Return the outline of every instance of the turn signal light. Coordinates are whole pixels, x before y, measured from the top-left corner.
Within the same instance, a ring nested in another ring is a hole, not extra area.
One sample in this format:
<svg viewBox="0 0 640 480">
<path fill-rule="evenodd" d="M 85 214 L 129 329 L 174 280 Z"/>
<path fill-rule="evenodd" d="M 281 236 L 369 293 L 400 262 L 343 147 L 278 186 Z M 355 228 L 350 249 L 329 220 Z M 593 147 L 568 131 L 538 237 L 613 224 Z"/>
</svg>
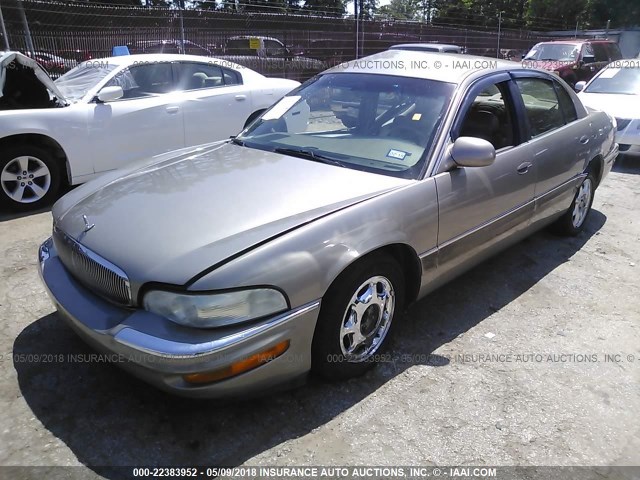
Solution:
<svg viewBox="0 0 640 480">
<path fill-rule="evenodd" d="M 183 375 L 183 379 L 188 383 L 197 384 L 211 383 L 230 378 L 254 369 L 271 361 L 285 353 L 289 347 L 291 341 L 287 340 L 277 344 L 270 348 L 262 352 L 254 354 L 246 358 L 233 363 L 226 367 L 215 371 L 196 373 Z"/>
</svg>

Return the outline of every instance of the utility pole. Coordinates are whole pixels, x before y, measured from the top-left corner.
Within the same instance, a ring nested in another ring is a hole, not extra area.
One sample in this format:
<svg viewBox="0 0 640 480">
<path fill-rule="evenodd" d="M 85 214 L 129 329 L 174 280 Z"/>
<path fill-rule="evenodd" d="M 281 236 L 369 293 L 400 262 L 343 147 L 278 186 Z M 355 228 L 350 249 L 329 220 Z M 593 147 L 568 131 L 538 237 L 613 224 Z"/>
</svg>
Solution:
<svg viewBox="0 0 640 480">
<path fill-rule="evenodd" d="M 31 55 L 35 57 L 35 51 L 32 40 L 31 34 L 26 16 L 22 2 L 22 0 L 17 0 L 18 8 L 21 18 L 23 25 L 26 43 L 27 49 L 31 54 Z"/>
<path fill-rule="evenodd" d="M 2 29 L 2 33 L 4 41 L 4 47 L 6 51 L 10 51 L 10 47 L 6 28 L 4 21 L 4 18 L 2 13 L 1 4 L 0 6 L 0 24 Z"/>
<path fill-rule="evenodd" d="M 497 45 L 496 58 L 500 58 L 500 43 L 501 31 L 502 11 L 499 12 L 498 27 L 498 32 Z"/>
<path fill-rule="evenodd" d="M 185 35 L 184 26 L 183 11 L 185 7 L 185 5 L 184 0 L 178 0 L 179 14 L 180 25 L 181 37 L 181 54 L 185 55 Z"/>
<path fill-rule="evenodd" d="M 354 0 L 354 13 L 356 30 L 355 41 L 355 59 L 359 58 L 359 14 L 358 10 L 359 4 L 359 0 Z"/>
</svg>

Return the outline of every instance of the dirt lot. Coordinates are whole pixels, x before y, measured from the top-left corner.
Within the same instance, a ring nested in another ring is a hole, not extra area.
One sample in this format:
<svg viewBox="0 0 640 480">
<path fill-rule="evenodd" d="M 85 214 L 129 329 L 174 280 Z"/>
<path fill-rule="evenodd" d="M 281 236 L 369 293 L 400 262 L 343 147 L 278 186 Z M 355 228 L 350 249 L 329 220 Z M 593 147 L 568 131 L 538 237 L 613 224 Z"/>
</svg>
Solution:
<svg viewBox="0 0 640 480">
<path fill-rule="evenodd" d="M 111 365 L 97 362 L 43 361 L 43 354 L 88 354 L 92 351 L 57 318 L 40 282 L 36 266 L 36 247 L 49 235 L 52 220 L 48 212 L 0 220 L 0 465 L 86 465 L 75 470 L 83 478 L 97 478 L 96 465 L 366 465 L 640 465 L 640 159 L 621 158 L 598 192 L 585 233 L 574 239 L 562 239 L 543 231 L 501 254 L 412 307 L 393 341 L 393 359 L 359 379 L 335 384 L 312 382 L 297 390 L 228 405 L 170 397 L 140 382 Z M 14 470 L 10 477 L 43 478 L 36 470 Z"/>
</svg>

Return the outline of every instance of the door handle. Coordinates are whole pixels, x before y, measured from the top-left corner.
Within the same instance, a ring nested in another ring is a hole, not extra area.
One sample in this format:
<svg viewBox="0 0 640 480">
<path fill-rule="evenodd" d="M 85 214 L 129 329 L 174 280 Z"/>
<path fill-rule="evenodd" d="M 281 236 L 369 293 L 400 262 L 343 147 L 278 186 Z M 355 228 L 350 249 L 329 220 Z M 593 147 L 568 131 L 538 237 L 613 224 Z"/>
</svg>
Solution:
<svg viewBox="0 0 640 480">
<path fill-rule="evenodd" d="M 586 145 L 589 141 L 589 137 L 586 135 L 582 135 L 584 136 L 580 137 L 579 142 Z"/>
<path fill-rule="evenodd" d="M 524 162 L 518 166 L 517 169 L 517 173 L 521 175 L 527 173 L 532 165 L 532 163 L 530 162 Z"/>
<path fill-rule="evenodd" d="M 169 114 L 174 114 L 179 112 L 180 108 L 179 106 L 170 106 L 166 108 L 166 112 Z"/>
<path fill-rule="evenodd" d="M 235 100 L 239 101 L 243 101 L 246 100 L 246 95 L 242 95 L 240 94 L 235 96 Z"/>
</svg>

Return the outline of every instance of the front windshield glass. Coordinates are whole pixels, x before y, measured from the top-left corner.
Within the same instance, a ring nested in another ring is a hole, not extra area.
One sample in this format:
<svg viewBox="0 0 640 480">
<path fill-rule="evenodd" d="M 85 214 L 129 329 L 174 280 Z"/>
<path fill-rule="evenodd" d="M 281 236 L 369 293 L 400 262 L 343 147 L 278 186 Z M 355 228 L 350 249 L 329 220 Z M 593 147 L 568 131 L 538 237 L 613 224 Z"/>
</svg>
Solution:
<svg viewBox="0 0 640 480">
<path fill-rule="evenodd" d="M 88 61 L 80 64 L 55 80 L 55 84 L 68 101 L 77 102 L 87 94 L 89 90 L 111 73 L 118 66 L 107 62 L 92 61 Z"/>
<path fill-rule="evenodd" d="M 613 94 L 640 95 L 640 60 L 634 65 L 624 65 L 628 68 L 617 68 L 607 67 L 590 83 L 584 91 L 587 93 L 604 93 Z M 632 63 L 633 61 L 625 61 Z"/>
<path fill-rule="evenodd" d="M 580 47 L 574 44 L 538 44 L 532 48 L 525 58 L 527 60 L 540 60 L 569 61 L 576 61 L 579 55 Z"/>
<path fill-rule="evenodd" d="M 245 146 L 283 153 L 309 160 L 335 164 L 340 166 L 405 178 L 417 178 L 420 174 L 437 129 L 447 110 L 455 85 L 431 80 L 374 74 L 335 73 L 322 75 L 296 89 L 273 106 L 237 138 L 236 142 L 243 142 Z"/>
</svg>

